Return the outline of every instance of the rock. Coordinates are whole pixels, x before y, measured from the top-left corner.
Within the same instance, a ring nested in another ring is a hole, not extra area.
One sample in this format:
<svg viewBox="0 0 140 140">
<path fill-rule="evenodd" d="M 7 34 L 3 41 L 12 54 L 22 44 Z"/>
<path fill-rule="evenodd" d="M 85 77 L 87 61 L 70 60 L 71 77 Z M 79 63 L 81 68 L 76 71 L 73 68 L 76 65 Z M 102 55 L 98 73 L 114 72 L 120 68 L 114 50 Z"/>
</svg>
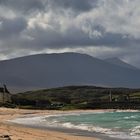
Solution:
<svg viewBox="0 0 140 140">
<path fill-rule="evenodd" d="M 0 138 L 0 140 L 12 140 L 9 135 L 1 135 Z"/>
</svg>

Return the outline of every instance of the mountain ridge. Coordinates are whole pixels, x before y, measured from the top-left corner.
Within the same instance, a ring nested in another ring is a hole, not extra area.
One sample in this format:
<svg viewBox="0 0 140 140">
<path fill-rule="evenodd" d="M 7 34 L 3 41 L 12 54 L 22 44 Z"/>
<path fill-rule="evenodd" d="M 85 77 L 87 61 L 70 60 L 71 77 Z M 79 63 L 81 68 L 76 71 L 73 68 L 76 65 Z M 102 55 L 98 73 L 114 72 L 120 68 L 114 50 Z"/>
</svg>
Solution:
<svg viewBox="0 0 140 140">
<path fill-rule="evenodd" d="M 127 63 L 120 59 L 116 57 L 112 57 L 114 58 L 110 58 L 104 59 L 106 62 L 117 65 L 122 67 L 134 69 L 140 69 L 132 65 Z"/>
<path fill-rule="evenodd" d="M 16 87 L 20 89 L 20 88 L 25 90 L 34 89 L 49 88 L 66 86 L 73 85 L 96 85 L 100 86 L 119 87 L 127 87 L 136 88 L 140 87 L 140 70 L 136 69 L 125 68 L 114 64 L 111 64 L 103 60 L 90 56 L 86 54 L 74 53 L 72 53 L 68 52 L 70 53 L 65 53 L 43 54 L 33 55 L 16 58 L 9 60 L 0 61 L 0 83 L 4 83 L 11 87 L 11 88 Z"/>
</svg>

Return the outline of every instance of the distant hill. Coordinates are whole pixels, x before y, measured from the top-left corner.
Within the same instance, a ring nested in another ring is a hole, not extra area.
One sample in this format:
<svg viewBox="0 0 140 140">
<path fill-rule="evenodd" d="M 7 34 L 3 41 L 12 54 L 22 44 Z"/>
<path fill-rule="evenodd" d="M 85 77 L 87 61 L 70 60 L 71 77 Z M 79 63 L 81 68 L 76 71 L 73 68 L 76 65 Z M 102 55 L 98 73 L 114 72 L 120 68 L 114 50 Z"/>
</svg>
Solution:
<svg viewBox="0 0 140 140">
<path fill-rule="evenodd" d="M 49 89 L 45 89 L 33 91 L 29 91 L 24 93 L 15 94 L 12 96 L 12 100 L 14 104 L 20 106 L 24 108 L 33 108 L 38 107 L 42 109 L 44 108 L 48 108 L 50 109 L 54 107 L 58 107 L 70 109 L 82 108 L 80 109 L 89 108 L 122 108 L 120 109 L 125 108 L 129 109 L 131 108 L 135 108 L 139 109 L 140 107 L 140 89 L 119 88 L 107 88 L 92 86 L 70 86 L 66 87 L 62 87 Z"/>
<path fill-rule="evenodd" d="M 121 66 L 117 64 L 113 64 L 104 60 L 98 59 L 91 56 L 85 54 L 73 53 L 61 53 L 59 54 L 41 54 L 22 57 L 9 60 L 1 61 L 0 62 L 0 83 L 4 83 L 7 84 L 8 88 L 15 89 L 19 91 L 24 91 L 32 89 L 50 88 L 66 86 L 73 85 L 96 85 L 100 86 L 121 87 L 129 87 L 136 88 L 140 87 L 140 70 L 138 69 L 134 69 L 127 67 Z"/>
<path fill-rule="evenodd" d="M 13 97 L 18 98 L 27 99 L 36 101 L 37 100 L 49 100 L 55 102 L 55 101 L 60 102 L 65 102 L 64 98 L 65 99 L 69 100 L 69 102 L 72 101 L 77 101 L 81 102 L 86 100 L 90 101 L 91 100 L 99 100 L 97 99 L 104 100 L 109 100 L 109 96 L 110 92 L 110 90 L 113 96 L 117 96 L 121 95 L 122 96 L 128 94 L 132 95 L 131 94 L 135 93 L 135 97 L 137 92 L 138 93 L 137 98 L 138 96 L 140 100 L 140 89 L 121 88 L 110 88 L 91 86 L 67 86 L 65 87 L 53 88 L 47 89 L 43 89 L 39 90 L 31 91 L 24 92 L 13 95 Z"/>
<path fill-rule="evenodd" d="M 116 57 L 113 58 L 109 58 L 105 59 L 106 62 L 120 66 L 126 68 L 135 69 L 133 70 L 139 69 L 134 66 L 127 63 Z"/>
</svg>

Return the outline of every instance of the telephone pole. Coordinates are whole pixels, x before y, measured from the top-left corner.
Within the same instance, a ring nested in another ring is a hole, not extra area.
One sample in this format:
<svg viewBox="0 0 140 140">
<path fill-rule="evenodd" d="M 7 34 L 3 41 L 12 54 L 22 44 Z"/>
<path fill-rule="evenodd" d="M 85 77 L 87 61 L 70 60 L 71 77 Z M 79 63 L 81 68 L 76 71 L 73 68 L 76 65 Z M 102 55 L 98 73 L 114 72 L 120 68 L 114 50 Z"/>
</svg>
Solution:
<svg viewBox="0 0 140 140">
<path fill-rule="evenodd" d="M 3 89 L 3 103 L 5 103 L 5 94 L 6 90 L 5 92 L 5 86 Z"/>
<path fill-rule="evenodd" d="M 112 101 L 112 93 L 110 88 L 109 93 L 109 99 L 111 103 Z"/>
</svg>

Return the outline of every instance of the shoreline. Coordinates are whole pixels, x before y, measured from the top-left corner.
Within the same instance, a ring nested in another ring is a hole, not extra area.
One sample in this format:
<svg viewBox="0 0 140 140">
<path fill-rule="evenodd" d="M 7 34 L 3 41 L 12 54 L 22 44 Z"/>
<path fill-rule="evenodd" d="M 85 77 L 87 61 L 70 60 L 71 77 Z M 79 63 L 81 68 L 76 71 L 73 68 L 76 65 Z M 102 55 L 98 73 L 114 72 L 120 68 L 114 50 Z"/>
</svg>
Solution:
<svg viewBox="0 0 140 140">
<path fill-rule="evenodd" d="M 38 127 L 13 123 L 9 121 L 11 120 L 19 118 L 25 118 L 45 116 L 54 115 L 64 114 L 79 113 L 90 113 L 88 112 L 95 113 L 103 112 L 122 111 L 138 111 L 136 110 L 116 110 L 112 109 L 106 110 L 75 110 L 65 111 L 45 110 L 32 110 L 14 109 L 0 108 L 0 135 L 8 135 L 10 136 L 12 140 L 32 140 L 36 139 L 43 140 L 47 139 L 52 140 L 119 140 L 121 139 L 114 138 L 110 138 L 95 132 L 90 132 L 79 130 L 72 129 L 52 128 L 48 127 L 42 128 L 44 127 Z"/>
<path fill-rule="evenodd" d="M 30 110 L 16 109 L 0 108 L 0 136 L 5 135 L 9 135 L 12 140 L 50 140 L 101 140 L 95 136 L 90 137 L 81 135 L 82 136 L 76 135 L 71 134 L 73 133 L 64 132 L 66 131 L 61 131 L 54 129 L 49 129 L 32 128 L 28 126 L 20 125 L 8 122 L 10 120 L 12 120 L 16 118 L 33 116 L 52 115 L 70 112 L 68 113 L 75 112 L 81 112 L 82 110 L 67 111 L 43 110 Z M 93 112 L 97 112 L 100 110 L 93 111 L 95 110 L 88 110 Z M 84 112 L 88 112 L 87 110 L 83 110 Z"/>
<path fill-rule="evenodd" d="M 92 132 L 81 130 L 76 129 L 60 128 L 43 127 L 36 127 L 27 125 L 13 124 L 12 125 L 16 127 L 21 127 L 21 126 L 25 128 L 28 128 L 41 131 L 45 131 L 59 134 L 62 135 L 60 134 L 64 135 L 63 134 L 67 135 L 68 138 L 69 136 L 73 138 L 74 139 L 64 139 L 67 140 L 123 140 L 118 138 L 112 137 L 112 138 L 108 136 L 102 135 L 101 134 L 96 132 Z M 129 140 L 127 139 L 122 139 L 125 140 Z"/>
</svg>

